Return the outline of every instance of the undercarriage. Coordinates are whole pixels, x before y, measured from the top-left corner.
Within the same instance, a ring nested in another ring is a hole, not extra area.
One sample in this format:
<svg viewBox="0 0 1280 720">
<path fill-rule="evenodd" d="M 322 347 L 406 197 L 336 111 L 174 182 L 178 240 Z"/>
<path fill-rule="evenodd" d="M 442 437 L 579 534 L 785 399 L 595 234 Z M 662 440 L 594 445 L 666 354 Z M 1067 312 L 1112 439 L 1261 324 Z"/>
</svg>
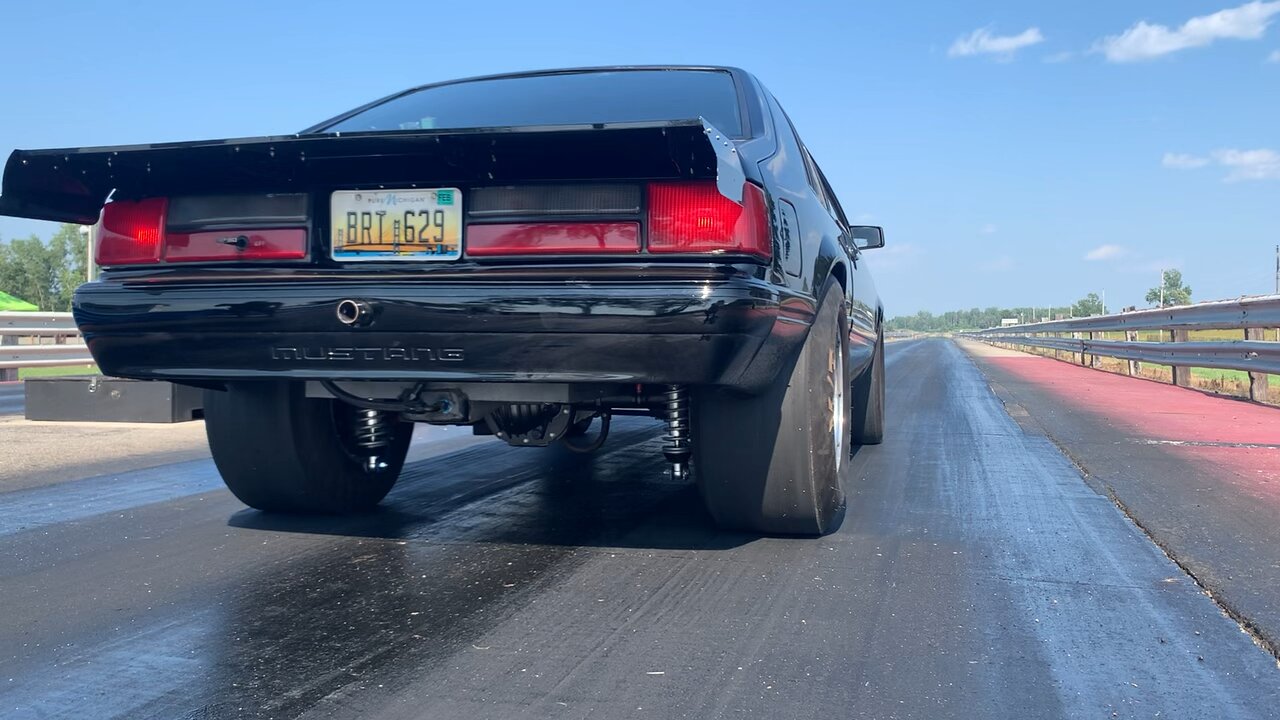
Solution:
<svg viewBox="0 0 1280 720">
<path fill-rule="evenodd" d="M 385 429 L 396 422 L 414 422 L 438 425 L 469 425 L 477 435 L 492 435 L 514 447 L 544 447 L 558 443 L 578 452 L 591 452 L 602 446 L 608 435 L 610 420 L 614 415 L 648 416 L 663 421 L 666 426 L 662 451 L 677 479 L 687 476 L 691 454 L 689 389 L 683 385 L 610 384 L 600 385 L 533 383 L 472 383 L 452 384 L 421 382 L 319 380 L 306 382 L 306 397 L 333 399 L 357 409 L 351 431 L 361 447 L 374 450 L 391 442 L 391 433 Z M 596 419 L 601 421 L 595 438 L 587 442 L 581 440 Z"/>
</svg>

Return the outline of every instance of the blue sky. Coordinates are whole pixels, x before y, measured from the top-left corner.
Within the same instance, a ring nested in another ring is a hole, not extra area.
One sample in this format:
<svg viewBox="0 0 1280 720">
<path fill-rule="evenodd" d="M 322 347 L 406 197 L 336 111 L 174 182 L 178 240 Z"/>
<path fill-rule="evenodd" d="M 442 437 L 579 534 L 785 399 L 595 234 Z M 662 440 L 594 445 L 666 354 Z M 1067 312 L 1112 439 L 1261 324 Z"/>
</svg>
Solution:
<svg viewBox="0 0 1280 720">
<path fill-rule="evenodd" d="M 1174 1 L 1024 3 L 1011 0 L 959 3 L 834 2 L 562 3 L 371 2 L 71 3 L 7 1 L 0 10 L 6 38 L 0 85 L 0 153 L 26 148 L 164 141 L 292 132 L 350 107 L 414 84 L 481 73 L 560 66 L 665 62 L 739 65 L 753 71 L 781 99 L 852 217 L 886 226 L 889 246 L 870 258 L 890 315 L 973 306 L 1068 303 L 1090 292 L 1106 292 L 1109 307 L 1139 303 L 1162 267 L 1180 267 L 1199 300 L 1262 293 L 1274 288 L 1274 245 L 1280 242 L 1280 2 Z M 51 233 L 49 224 L 0 218 L 0 238 Z"/>
</svg>

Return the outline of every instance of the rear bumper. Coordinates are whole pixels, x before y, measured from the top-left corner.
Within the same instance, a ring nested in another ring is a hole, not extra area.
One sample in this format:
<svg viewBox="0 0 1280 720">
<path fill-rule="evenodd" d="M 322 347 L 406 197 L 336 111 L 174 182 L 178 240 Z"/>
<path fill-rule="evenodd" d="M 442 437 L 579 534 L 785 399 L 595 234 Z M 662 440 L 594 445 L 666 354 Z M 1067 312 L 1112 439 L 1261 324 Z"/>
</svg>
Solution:
<svg viewBox="0 0 1280 720">
<path fill-rule="evenodd" d="M 351 279 L 329 276 L 240 279 L 223 276 L 113 279 L 83 285 L 75 294 L 75 316 L 93 355 L 105 373 L 124 377 L 201 381 L 263 378 L 537 382 L 682 383 L 756 389 L 771 379 L 806 334 L 813 312 L 813 300 L 747 275 L 706 268 L 651 280 L 613 277 L 568 280 L 500 279 Z M 334 309 L 342 299 L 360 299 L 374 309 L 373 321 L 363 328 L 340 324 Z"/>
</svg>

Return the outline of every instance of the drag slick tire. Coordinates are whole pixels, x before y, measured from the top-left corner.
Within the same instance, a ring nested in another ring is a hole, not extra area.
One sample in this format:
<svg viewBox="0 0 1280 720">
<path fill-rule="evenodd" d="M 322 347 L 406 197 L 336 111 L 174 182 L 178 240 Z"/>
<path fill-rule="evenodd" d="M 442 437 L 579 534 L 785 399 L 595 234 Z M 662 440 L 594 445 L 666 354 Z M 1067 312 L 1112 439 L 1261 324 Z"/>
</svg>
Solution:
<svg viewBox="0 0 1280 720">
<path fill-rule="evenodd" d="M 879 337 L 872 363 L 853 383 L 852 392 L 852 413 L 851 442 L 855 445 L 874 445 L 883 443 L 884 433 L 885 376 L 883 332 Z"/>
<path fill-rule="evenodd" d="M 700 393 L 694 401 L 693 468 L 703 500 L 718 526 L 728 529 L 787 535 L 822 535 L 836 530 L 843 518 L 845 501 L 840 479 L 849 453 L 848 329 L 843 290 L 834 280 L 828 280 L 821 295 L 818 313 L 793 366 L 782 372 L 767 391 L 752 397 L 738 397 L 709 390 Z"/>
<path fill-rule="evenodd" d="M 264 511 L 306 514 L 346 514 L 366 510 L 379 503 L 396 482 L 403 465 L 412 432 L 412 424 L 383 416 L 377 449 L 363 448 L 356 438 L 358 424 L 367 418 L 359 409 L 336 400 L 305 397 L 303 383 L 261 382 L 234 384 L 225 391 L 206 391 L 205 400 L 206 431 L 215 464 L 230 491 L 246 505 Z"/>
</svg>

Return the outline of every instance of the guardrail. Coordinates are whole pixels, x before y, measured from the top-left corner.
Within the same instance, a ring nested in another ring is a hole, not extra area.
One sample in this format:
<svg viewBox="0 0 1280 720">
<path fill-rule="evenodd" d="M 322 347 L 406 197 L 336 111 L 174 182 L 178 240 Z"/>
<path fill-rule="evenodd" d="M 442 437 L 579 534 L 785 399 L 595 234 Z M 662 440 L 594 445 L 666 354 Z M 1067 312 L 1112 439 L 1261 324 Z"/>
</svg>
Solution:
<svg viewBox="0 0 1280 720">
<path fill-rule="evenodd" d="M 1268 394 L 1268 374 L 1280 374 L 1280 342 L 1264 340 L 1264 329 L 1280 328 L 1280 294 L 1082 318 L 1035 323 L 989 329 L 961 335 L 991 343 L 1067 352 L 1078 355 L 1080 364 L 1096 367 L 1099 356 L 1127 360 L 1126 374 L 1137 375 L 1141 362 L 1172 366 L 1174 385 L 1191 386 L 1190 368 L 1214 368 L 1249 372 L 1249 397 L 1257 401 L 1266 401 Z M 1201 330 L 1244 330 L 1244 337 L 1239 340 L 1192 340 L 1188 334 Z M 1139 331 L 1158 331 L 1162 336 L 1159 341 L 1138 340 Z M 1125 332 L 1124 341 L 1097 336 L 1109 333 Z"/>
<path fill-rule="evenodd" d="M 86 345 L 81 342 L 67 342 L 80 337 L 71 314 L 64 312 L 0 312 L 0 380 L 16 380 L 18 369 L 28 367 L 83 365 L 92 364 L 93 360 Z"/>
</svg>

